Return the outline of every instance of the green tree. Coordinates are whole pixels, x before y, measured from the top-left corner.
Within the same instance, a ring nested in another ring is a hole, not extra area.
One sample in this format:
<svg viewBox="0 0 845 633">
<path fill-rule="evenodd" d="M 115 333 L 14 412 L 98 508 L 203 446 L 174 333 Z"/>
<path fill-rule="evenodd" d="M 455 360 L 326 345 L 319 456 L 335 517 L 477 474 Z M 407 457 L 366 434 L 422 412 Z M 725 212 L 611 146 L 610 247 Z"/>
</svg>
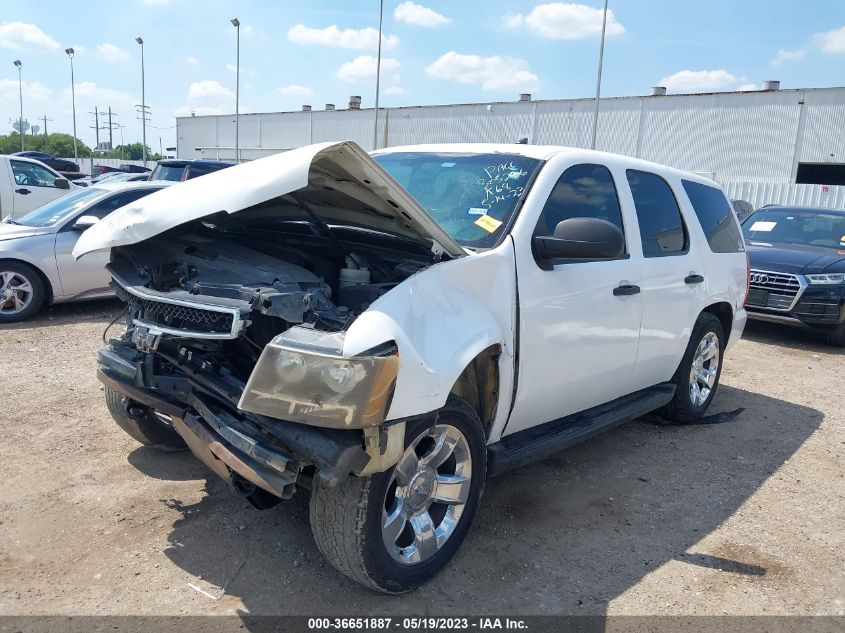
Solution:
<svg viewBox="0 0 845 633">
<path fill-rule="evenodd" d="M 108 157 L 121 158 L 132 160 L 143 160 L 143 146 L 141 142 L 131 143 L 132 144 L 119 145 L 111 152 L 107 155 Z M 147 159 L 150 161 L 156 161 L 161 159 L 161 156 L 157 153 L 153 153 L 147 145 Z"/>
<path fill-rule="evenodd" d="M 25 138 L 25 149 L 31 151 L 40 151 L 64 158 L 73 157 L 73 135 L 61 133 L 53 133 L 47 135 L 39 134 L 35 135 L 27 134 Z M 20 151 L 20 136 L 16 131 L 7 135 L 0 135 L 0 153 L 9 154 Z M 91 149 L 81 140 L 77 139 L 78 156 L 87 157 L 91 156 Z"/>
</svg>

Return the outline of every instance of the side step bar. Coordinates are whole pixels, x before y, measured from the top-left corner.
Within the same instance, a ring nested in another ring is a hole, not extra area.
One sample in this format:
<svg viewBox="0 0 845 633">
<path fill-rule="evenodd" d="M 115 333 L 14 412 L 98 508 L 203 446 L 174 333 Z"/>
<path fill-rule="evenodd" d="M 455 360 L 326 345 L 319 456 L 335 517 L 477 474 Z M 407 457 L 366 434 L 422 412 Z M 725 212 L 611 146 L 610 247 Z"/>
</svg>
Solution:
<svg viewBox="0 0 845 633">
<path fill-rule="evenodd" d="M 668 383 L 663 383 L 617 399 L 611 402 L 550 422 L 505 436 L 502 440 L 488 447 L 488 475 L 495 475 L 543 459 L 583 441 L 657 409 L 671 401 L 675 392 L 675 385 Z"/>
</svg>

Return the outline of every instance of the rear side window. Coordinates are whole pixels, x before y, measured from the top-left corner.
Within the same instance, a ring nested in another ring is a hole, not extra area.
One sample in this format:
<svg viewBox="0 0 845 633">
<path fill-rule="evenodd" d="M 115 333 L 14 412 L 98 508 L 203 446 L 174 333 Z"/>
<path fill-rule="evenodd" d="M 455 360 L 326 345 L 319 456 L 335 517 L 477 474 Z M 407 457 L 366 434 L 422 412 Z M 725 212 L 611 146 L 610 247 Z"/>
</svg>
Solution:
<svg viewBox="0 0 845 633">
<path fill-rule="evenodd" d="M 612 175 L 605 166 L 593 164 L 581 164 L 568 168 L 560 177 L 553 189 L 544 207 L 537 229 L 537 235 L 553 235 L 558 223 L 567 219 L 583 217 L 602 219 L 613 223 L 625 234 L 617 192 Z"/>
<path fill-rule="evenodd" d="M 213 164 L 193 164 L 188 167 L 188 174 L 187 179 L 191 179 L 214 172 L 218 171 L 226 167 L 225 165 Z"/>
<path fill-rule="evenodd" d="M 691 202 L 712 251 L 718 253 L 741 252 L 745 250 L 742 236 L 736 223 L 728 200 L 720 189 L 687 180 L 682 180 L 683 186 Z"/>
<path fill-rule="evenodd" d="M 668 183 L 661 177 L 653 173 L 636 170 L 627 170 L 626 175 L 630 186 L 636 209 L 644 257 L 655 257 L 685 253 L 688 248 L 687 235 L 676 199 Z"/>
</svg>

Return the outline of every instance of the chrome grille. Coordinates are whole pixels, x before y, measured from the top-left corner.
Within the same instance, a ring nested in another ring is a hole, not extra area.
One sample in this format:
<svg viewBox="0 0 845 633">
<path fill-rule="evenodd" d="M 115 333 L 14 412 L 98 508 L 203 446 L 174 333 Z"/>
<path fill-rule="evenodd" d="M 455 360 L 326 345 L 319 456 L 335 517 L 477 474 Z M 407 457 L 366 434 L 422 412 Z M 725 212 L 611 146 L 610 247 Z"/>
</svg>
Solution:
<svg viewBox="0 0 845 633">
<path fill-rule="evenodd" d="M 789 311 L 794 305 L 806 286 L 802 278 L 792 274 L 752 269 L 750 273 L 750 291 L 747 305 L 753 307 L 766 308 L 779 311 Z"/>
</svg>

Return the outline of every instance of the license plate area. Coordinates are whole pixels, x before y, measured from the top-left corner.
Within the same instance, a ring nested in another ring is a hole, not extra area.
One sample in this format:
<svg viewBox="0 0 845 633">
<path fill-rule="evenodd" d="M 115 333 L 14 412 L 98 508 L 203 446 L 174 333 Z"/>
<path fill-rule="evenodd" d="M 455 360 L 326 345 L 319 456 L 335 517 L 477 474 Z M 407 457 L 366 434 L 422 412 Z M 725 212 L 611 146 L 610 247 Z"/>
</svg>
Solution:
<svg viewBox="0 0 845 633">
<path fill-rule="evenodd" d="M 748 294 L 747 305 L 763 307 L 767 306 L 769 294 L 769 291 L 760 289 L 750 289 Z"/>
</svg>

